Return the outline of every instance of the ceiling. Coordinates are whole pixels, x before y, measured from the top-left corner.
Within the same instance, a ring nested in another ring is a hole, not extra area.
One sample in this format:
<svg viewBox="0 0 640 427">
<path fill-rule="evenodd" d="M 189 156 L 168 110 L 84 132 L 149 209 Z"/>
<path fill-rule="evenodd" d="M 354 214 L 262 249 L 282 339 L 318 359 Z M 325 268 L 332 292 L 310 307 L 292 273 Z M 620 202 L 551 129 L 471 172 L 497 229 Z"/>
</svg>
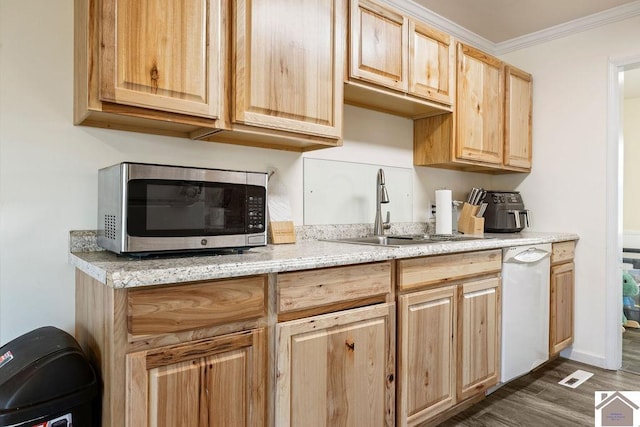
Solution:
<svg viewBox="0 0 640 427">
<path fill-rule="evenodd" d="M 532 33 L 630 3 L 634 4 L 635 0 L 412 0 L 416 3 L 494 43 L 499 43 Z"/>
</svg>

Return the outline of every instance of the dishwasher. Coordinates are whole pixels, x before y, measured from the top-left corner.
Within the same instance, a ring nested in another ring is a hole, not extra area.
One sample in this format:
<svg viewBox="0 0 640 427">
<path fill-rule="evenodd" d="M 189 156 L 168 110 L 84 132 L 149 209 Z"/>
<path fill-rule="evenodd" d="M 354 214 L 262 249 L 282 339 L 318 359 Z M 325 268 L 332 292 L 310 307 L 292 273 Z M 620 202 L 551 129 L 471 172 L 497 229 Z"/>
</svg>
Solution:
<svg viewBox="0 0 640 427">
<path fill-rule="evenodd" d="M 501 384 L 527 373 L 549 359 L 549 305 L 550 283 L 550 264 L 551 244 L 538 244 L 540 245 L 518 246 L 503 249 L 502 283 L 502 319 Z"/>
</svg>

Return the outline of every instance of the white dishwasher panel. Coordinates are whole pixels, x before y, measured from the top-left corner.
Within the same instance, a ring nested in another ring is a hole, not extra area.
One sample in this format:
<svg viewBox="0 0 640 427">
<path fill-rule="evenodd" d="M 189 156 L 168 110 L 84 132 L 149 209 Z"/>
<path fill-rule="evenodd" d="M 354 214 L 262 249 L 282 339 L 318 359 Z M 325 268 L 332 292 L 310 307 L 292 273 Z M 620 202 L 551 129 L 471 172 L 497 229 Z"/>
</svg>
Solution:
<svg viewBox="0 0 640 427">
<path fill-rule="evenodd" d="M 503 383 L 527 373 L 549 359 L 549 334 L 550 251 L 552 244 L 521 246 L 503 249 L 502 290 L 502 326 L 501 381 Z"/>
</svg>

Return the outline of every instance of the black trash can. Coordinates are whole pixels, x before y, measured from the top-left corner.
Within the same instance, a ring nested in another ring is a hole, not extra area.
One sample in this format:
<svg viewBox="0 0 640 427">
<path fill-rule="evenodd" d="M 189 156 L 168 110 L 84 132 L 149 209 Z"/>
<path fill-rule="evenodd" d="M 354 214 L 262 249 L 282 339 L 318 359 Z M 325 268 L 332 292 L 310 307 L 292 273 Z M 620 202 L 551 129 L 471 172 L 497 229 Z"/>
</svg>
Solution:
<svg viewBox="0 0 640 427">
<path fill-rule="evenodd" d="M 96 400 L 98 395 L 99 384 L 94 370 L 76 340 L 69 334 L 57 328 L 48 326 L 34 330 L 23 335 L 0 347 L 0 426 L 41 427 L 81 427 L 95 425 Z"/>
</svg>

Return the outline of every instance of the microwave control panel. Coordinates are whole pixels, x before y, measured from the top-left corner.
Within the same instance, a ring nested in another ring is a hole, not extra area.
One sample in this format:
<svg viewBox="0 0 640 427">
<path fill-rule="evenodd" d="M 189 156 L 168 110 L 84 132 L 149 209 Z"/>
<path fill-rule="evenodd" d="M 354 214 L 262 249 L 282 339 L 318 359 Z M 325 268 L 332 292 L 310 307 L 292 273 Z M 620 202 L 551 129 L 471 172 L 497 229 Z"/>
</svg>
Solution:
<svg viewBox="0 0 640 427">
<path fill-rule="evenodd" d="M 263 188 L 255 187 L 249 189 L 247 197 L 247 214 L 248 218 L 247 225 L 248 231 L 257 233 L 265 231 L 266 207 L 266 199 Z"/>
</svg>

